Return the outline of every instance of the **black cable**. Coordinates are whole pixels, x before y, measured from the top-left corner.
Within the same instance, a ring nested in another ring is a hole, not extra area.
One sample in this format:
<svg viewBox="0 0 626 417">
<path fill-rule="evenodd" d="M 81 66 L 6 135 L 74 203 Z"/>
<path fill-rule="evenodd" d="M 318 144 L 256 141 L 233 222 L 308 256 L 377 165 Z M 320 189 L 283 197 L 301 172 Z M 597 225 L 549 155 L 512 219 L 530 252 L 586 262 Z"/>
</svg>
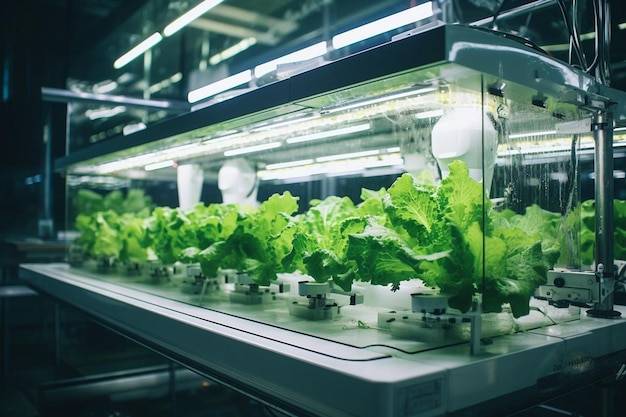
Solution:
<svg viewBox="0 0 626 417">
<path fill-rule="evenodd" d="M 501 2 L 499 6 L 494 13 L 493 18 L 491 24 L 491 28 L 494 29 L 496 24 L 496 21 L 498 17 L 502 11 L 505 1 L 503 0 L 501 0 Z"/>
<path fill-rule="evenodd" d="M 557 4 L 561 12 L 567 31 L 569 35 L 570 43 L 570 54 L 572 51 L 575 53 L 580 67 L 583 69 L 586 67 L 583 65 L 584 61 L 581 55 L 580 45 L 577 42 L 573 35 L 574 32 L 572 28 L 566 7 L 563 0 L 557 0 Z M 575 65 L 571 62 L 572 60 L 570 55 L 570 65 Z"/>
<path fill-rule="evenodd" d="M 600 30 L 602 30 L 600 27 L 600 20 L 598 0 L 592 0 L 592 3 L 594 15 L 594 26 L 595 40 L 594 44 L 595 54 L 594 58 L 591 64 L 587 67 L 585 71 L 589 73 L 594 70 L 597 66 L 599 62 L 600 56 Z"/>
<path fill-rule="evenodd" d="M 578 50 L 579 59 L 582 60 L 579 62 L 583 69 L 588 67 L 586 58 L 584 50 L 580 42 L 580 34 L 578 28 L 578 0 L 572 0 L 571 25 L 571 37 L 576 46 Z"/>
</svg>

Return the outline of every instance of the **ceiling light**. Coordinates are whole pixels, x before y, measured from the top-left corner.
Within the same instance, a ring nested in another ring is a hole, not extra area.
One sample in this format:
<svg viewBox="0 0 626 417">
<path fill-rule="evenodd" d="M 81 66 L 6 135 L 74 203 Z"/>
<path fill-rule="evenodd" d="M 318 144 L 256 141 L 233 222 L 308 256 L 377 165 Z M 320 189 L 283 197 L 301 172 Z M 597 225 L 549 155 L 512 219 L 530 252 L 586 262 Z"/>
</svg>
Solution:
<svg viewBox="0 0 626 417">
<path fill-rule="evenodd" d="M 278 58 L 259 65 L 254 68 L 254 75 L 258 78 L 277 69 L 278 65 L 299 62 L 305 61 L 322 56 L 328 51 L 326 41 L 323 41 L 318 43 Z"/>
<path fill-rule="evenodd" d="M 509 135 L 509 139 L 515 139 L 531 137 L 550 135 L 553 135 L 557 133 L 556 130 L 551 130 L 549 131 L 544 131 L 534 132 L 515 134 L 511 134 Z"/>
<path fill-rule="evenodd" d="M 115 90 L 118 86 L 117 82 L 112 80 L 106 80 L 101 82 L 94 85 L 92 89 L 94 93 L 99 94 L 104 94 L 109 93 Z"/>
<path fill-rule="evenodd" d="M 322 157 L 315 158 L 317 162 L 327 162 L 348 159 L 358 158 L 362 157 L 378 155 L 381 152 L 378 150 L 371 150 L 367 151 L 363 151 L 350 153 L 338 154 Z"/>
<path fill-rule="evenodd" d="M 287 168 L 298 167 L 311 164 L 315 161 L 312 159 L 306 159 L 304 160 L 300 160 L 288 162 L 280 163 L 269 164 L 265 166 L 266 171 L 267 170 L 274 170 Z"/>
<path fill-rule="evenodd" d="M 170 159 L 165 161 L 160 162 L 147 165 L 143 168 L 147 171 L 151 171 L 155 170 L 169 167 L 173 167 L 175 165 L 175 161 Z"/>
<path fill-rule="evenodd" d="M 157 44 L 162 40 L 161 34 L 157 32 L 153 34 L 149 37 L 127 52 L 114 61 L 113 65 L 115 69 L 119 69 L 123 67 L 142 54 Z"/>
<path fill-rule="evenodd" d="M 193 90 L 188 93 L 188 102 L 193 103 L 243 84 L 249 83 L 252 79 L 252 74 L 251 70 L 246 70 L 244 71 L 221 80 L 197 89 Z"/>
<path fill-rule="evenodd" d="M 292 129 L 295 124 L 307 121 L 315 120 L 320 118 L 320 114 L 307 114 L 309 115 L 299 116 L 299 118 L 293 118 L 288 120 L 272 123 L 264 122 L 254 127 L 250 132 L 261 132 L 271 130 L 275 130 L 279 128 L 286 127 L 291 127 Z"/>
<path fill-rule="evenodd" d="M 422 4 L 394 14 L 336 35 L 332 39 L 332 44 L 333 48 L 338 49 L 372 37 L 416 22 L 423 19 L 429 18 L 433 16 L 433 11 L 432 2 L 427 2 Z"/>
<path fill-rule="evenodd" d="M 354 102 L 349 104 L 337 106 L 338 107 L 327 108 L 322 110 L 323 113 L 331 113 L 340 112 L 356 108 L 360 108 L 372 105 L 408 97 L 422 94 L 437 91 L 432 87 L 426 87 L 421 89 L 405 91 L 399 93 L 377 97 L 377 98 Z"/>
<path fill-rule="evenodd" d="M 203 145 L 211 145 L 220 144 L 227 141 L 245 136 L 249 133 L 247 132 L 239 132 L 235 130 L 225 132 L 218 136 L 209 136 L 202 138 L 201 143 Z"/>
<path fill-rule="evenodd" d="M 240 41 L 234 45 L 226 49 L 221 52 L 214 55 L 208 60 L 211 65 L 216 65 L 246 50 L 257 43 L 257 39 L 253 37 L 249 37 Z"/>
<path fill-rule="evenodd" d="M 280 142 L 271 142 L 269 143 L 261 144 L 243 148 L 228 150 L 224 152 L 224 156 L 232 156 L 250 153 L 266 150 L 273 149 L 281 146 L 283 144 Z"/>
<path fill-rule="evenodd" d="M 109 118 L 121 113 L 122 113 L 126 110 L 126 106 L 116 106 L 112 108 L 89 109 L 84 113 L 90 120 L 95 120 L 103 118 Z"/>
<path fill-rule="evenodd" d="M 326 131 L 295 137 L 289 138 L 285 141 L 290 144 L 298 143 L 321 139 L 343 135 L 353 133 L 369 130 L 371 126 L 370 123 L 366 123 L 357 125 Z"/>
<path fill-rule="evenodd" d="M 181 72 L 177 72 L 169 77 L 161 81 L 150 86 L 148 90 L 150 94 L 154 94 L 178 82 L 182 80 L 183 76 Z"/>
<path fill-rule="evenodd" d="M 263 180 L 286 180 L 295 178 L 308 177 L 319 175 L 327 176 L 346 175 L 352 173 L 358 173 L 365 174 L 367 169 L 398 166 L 402 166 L 404 162 L 402 158 L 398 153 L 362 157 L 341 159 L 332 159 L 330 155 L 328 161 L 321 162 L 309 163 L 310 160 L 297 161 L 302 163 L 297 165 L 278 167 L 274 166 L 270 170 L 268 165 L 265 169 L 258 172 L 258 176 Z M 345 157 L 350 154 L 344 154 Z"/>
<path fill-rule="evenodd" d="M 205 0 L 176 19 L 171 23 L 164 28 L 163 33 L 167 38 L 172 35 L 193 21 L 207 12 L 214 7 L 222 2 L 222 0 Z"/>
</svg>

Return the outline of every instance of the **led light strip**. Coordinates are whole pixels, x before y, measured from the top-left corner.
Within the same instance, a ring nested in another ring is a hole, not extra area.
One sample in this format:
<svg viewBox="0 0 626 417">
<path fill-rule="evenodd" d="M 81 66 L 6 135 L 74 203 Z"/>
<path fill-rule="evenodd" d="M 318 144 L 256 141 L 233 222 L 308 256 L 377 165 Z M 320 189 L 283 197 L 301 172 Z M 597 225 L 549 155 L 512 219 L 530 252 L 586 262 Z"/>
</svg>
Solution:
<svg viewBox="0 0 626 417">
<path fill-rule="evenodd" d="M 341 105 L 337 107 L 327 108 L 323 109 L 323 113 L 335 113 L 353 109 L 358 108 L 370 106 L 372 105 L 395 100 L 423 94 L 433 92 L 436 90 L 432 87 L 421 88 L 421 89 L 405 91 L 403 92 L 380 97 L 364 101 L 357 102 L 345 105 Z"/>
<path fill-rule="evenodd" d="M 378 150 L 373 150 L 360 153 L 330 155 L 325 157 L 319 157 L 314 160 L 310 159 L 281 164 L 273 164 L 266 166 L 264 170 L 259 171 L 258 175 L 260 179 L 265 180 L 286 179 L 318 175 L 339 174 L 343 174 L 351 172 L 362 172 L 368 169 L 381 167 L 400 166 L 404 164 L 404 160 L 399 153 L 394 153 L 384 154 L 384 151 Z M 370 153 L 367 157 L 366 152 Z"/>
<path fill-rule="evenodd" d="M 316 140 L 333 137 L 354 133 L 365 131 L 370 129 L 371 127 L 370 123 L 366 123 L 362 124 L 353 126 L 315 133 L 286 139 L 286 143 L 291 144 L 299 143 Z"/>
<path fill-rule="evenodd" d="M 194 103 L 203 99 L 238 86 L 249 83 L 252 79 L 252 74 L 251 70 L 247 70 L 228 77 L 213 83 L 191 91 L 188 94 L 188 100 L 190 103 Z"/>
<path fill-rule="evenodd" d="M 147 171 L 151 171 L 169 167 L 174 167 L 175 165 L 175 161 L 170 159 L 171 160 L 167 160 L 160 162 L 147 165 L 143 168 Z"/>
<path fill-rule="evenodd" d="M 114 61 L 113 66 L 116 69 L 120 69 L 145 52 L 159 43 L 163 38 L 160 33 L 156 32 L 146 39 L 134 47 Z"/>
<path fill-rule="evenodd" d="M 216 65 L 246 50 L 256 44 L 257 42 L 256 38 L 250 37 L 240 41 L 232 46 L 210 57 L 209 62 L 212 65 Z"/>
<path fill-rule="evenodd" d="M 168 37 L 172 35 L 208 11 L 222 2 L 224 0 L 205 0 L 176 19 L 165 27 L 162 35 L 158 32 L 154 33 L 146 39 L 114 61 L 113 65 L 115 69 L 120 69 L 159 43 L 163 38 L 163 36 Z"/>
<path fill-rule="evenodd" d="M 336 35 L 332 39 L 332 45 L 334 49 L 339 49 L 392 30 L 402 27 L 433 16 L 433 9 L 432 2 L 427 2 L 422 4 L 394 14 Z"/>
<path fill-rule="evenodd" d="M 277 148 L 283 145 L 281 142 L 271 142 L 263 144 L 251 146 L 243 148 L 229 150 L 224 152 L 224 156 L 233 156 L 250 153 Z"/>
<path fill-rule="evenodd" d="M 221 3 L 224 0 L 205 0 L 176 19 L 171 23 L 164 28 L 163 33 L 166 37 L 168 37 L 174 34 L 193 21 L 207 12 L 214 7 Z"/>
</svg>

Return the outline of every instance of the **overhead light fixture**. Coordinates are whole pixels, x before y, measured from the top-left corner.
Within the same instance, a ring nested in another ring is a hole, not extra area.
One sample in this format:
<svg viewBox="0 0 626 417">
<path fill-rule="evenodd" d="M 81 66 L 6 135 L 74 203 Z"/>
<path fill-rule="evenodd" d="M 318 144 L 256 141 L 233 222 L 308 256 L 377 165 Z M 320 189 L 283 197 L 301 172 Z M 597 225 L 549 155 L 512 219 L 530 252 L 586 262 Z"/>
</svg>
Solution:
<svg viewBox="0 0 626 417">
<path fill-rule="evenodd" d="M 375 36 L 416 22 L 433 16 L 433 7 L 432 2 L 427 2 L 422 4 L 369 23 L 336 35 L 332 39 L 332 45 L 334 49 L 339 49 Z"/>
<path fill-rule="evenodd" d="M 295 178 L 309 177 L 318 175 L 329 176 L 346 175 L 352 173 L 359 173 L 364 174 L 368 169 L 392 167 L 396 166 L 401 167 L 404 162 L 400 154 L 396 153 L 383 154 L 384 151 L 371 151 L 378 153 L 375 155 L 365 156 L 361 156 L 356 153 L 354 154 L 333 155 L 325 157 L 320 157 L 325 159 L 295 161 L 293 165 L 270 164 L 258 172 L 258 176 L 263 180 L 287 180 Z"/>
<path fill-rule="evenodd" d="M 388 95 L 386 95 L 375 98 L 362 101 L 358 101 L 344 105 L 340 105 L 335 107 L 322 109 L 322 113 L 330 113 L 341 112 L 352 109 L 359 108 L 390 101 L 409 97 L 419 95 L 436 91 L 436 89 L 432 87 L 427 87 L 414 90 L 410 90 Z"/>
<path fill-rule="evenodd" d="M 171 160 L 167 160 L 160 162 L 147 165 L 144 167 L 145 171 L 151 171 L 169 167 L 173 167 L 175 165 L 175 161 L 170 159 Z"/>
<path fill-rule="evenodd" d="M 293 127 L 297 123 L 301 123 L 307 121 L 315 120 L 320 118 L 320 116 L 317 112 L 312 114 L 307 114 L 303 116 L 299 116 L 298 118 L 293 118 L 286 120 L 278 122 L 264 122 L 252 128 L 250 132 L 260 132 L 264 131 L 273 130 L 284 127 L 289 126 Z"/>
<path fill-rule="evenodd" d="M 243 39 L 237 43 L 226 49 L 214 55 L 208 60 L 211 65 L 216 65 L 246 50 L 256 44 L 257 42 L 256 38 L 252 37 L 248 37 L 250 38 Z"/>
<path fill-rule="evenodd" d="M 315 161 L 312 159 L 306 159 L 304 160 L 300 160 L 288 162 L 280 163 L 269 164 L 265 166 L 266 171 L 267 170 L 275 170 L 280 169 L 297 167 L 311 164 Z"/>
<path fill-rule="evenodd" d="M 245 136 L 249 133 L 242 130 L 242 132 L 235 130 L 224 132 L 218 136 L 206 136 L 201 139 L 201 145 L 210 145 L 221 144 L 227 141 Z"/>
<path fill-rule="evenodd" d="M 95 120 L 103 118 L 109 118 L 126 111 L 126 106 L 116 106 L 112 108 L 88 109 L 85 114 L 89 120 Z"/>
<path fill-rule="evenodd" d="M 161 81 L 150 86 L 148 90 L 150 94 L 154 94 L 172 85 L 181 81 L 184 75 L 180 72 L 176 72 L 171 76 Z"/>
<path fill-rule="evenodd" d="M 113 65 L 115 69 L 119 69 L 123 67 L 142 54 L 157 44 L 162 40 L 162 36 L 160 33 L 156 32 L 133 48 L 124 54 L 114 61 Z"/>
<path fill-rule="evenodd" d="M 367 151 L 364 151 L 332 155 L 328 156 L 315 158 L 317 162 L 326 162 L 342 160 L 347 159 L 351 159 L 364 157 L 377 155 L 381 154 L 379 150 L 371 150 Z"/>
<path fill-rule="evenodd" d="M 281 142 L 271 142 L 263 144 L 251 146 L 243 148 L 228 150 L 224 152 L 224 156 L 232 156 L 250 153 L 277 148 L 283 145 Z"/>
<path fill-rule="evenodd" d="M 105 163 L 95 167 L 92 167 L 94 172 L 98 174 L 109 174 L 111 173 L 144 166 L 143 167 L 167 161 L 172 161 L 182 159 L 197 154 L 198 143 L 191 143 L 168 149 L 156 151 L 123 159 L 119 159 L 114 161 Z"/>
<path fill-rule="evenodd" d="M 326 41 L 322 41 L 318 43 L 294 52 L 275 59 L 259 65 L 254 68 L 254 75 L 258 78 L 277 69 L 278 65 L 305 61 L 325 55 L 328 50 Z"/>
<path fill-rule="evenodd" d="M 362 124 L 320 132 L 296 137 L 287 138 L 286 142 L 290 144 L 298 143 L 322 139 L 327 138 L 359 132 L 369 130 L 371 127 L 370 122 Z"/>
<path fill-rule="evenodd" d="M 188 102 L 193 103 L 203 99 L 238 86 L 248 83 L 252 80 L 252 74 L 251 70 L 246 70 L 241 72 L 200 88 L 193 90 L 188 93 Z"/>
<path fill-rule="evenodd" d="M 553 135 L 557 133 L 557 131 L 555 130 L 552 130 L 548 131 L 542 131 L 525 133 L 515 134 L 511 134 L 509 135 L 509 139 L 516 139 L 532 137 L 540 136 Z"/>
<path fill-rule="evenodd" d="M 116 81 L 112 80 L 109 79 L 98 83 L 94 85 L 92 89 L 94 93 L 99 94 L 104 94 L 109 93 L 113 91 L 118 87 L 118 83 Z"/>
<path fill-rule="evenodd" d="M 205 0 L 176 19 L 171 23 L 164 28 L 163 33 L 166 37 L 168 37 L 179 31 L 181 29 L 207 12 L 214 7 L 221 3 L 224 0 Z"/>
</svg>

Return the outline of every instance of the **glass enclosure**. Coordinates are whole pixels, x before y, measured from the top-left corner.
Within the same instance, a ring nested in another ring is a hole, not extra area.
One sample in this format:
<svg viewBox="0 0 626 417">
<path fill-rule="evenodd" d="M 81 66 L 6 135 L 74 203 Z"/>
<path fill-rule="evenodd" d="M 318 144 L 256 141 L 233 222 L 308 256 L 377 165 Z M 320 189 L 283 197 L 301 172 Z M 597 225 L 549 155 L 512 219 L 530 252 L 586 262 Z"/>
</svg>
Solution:
<svg viewBox="0 0 626 417">
<path fill-rule="evenodd" d="M 577 319 L 588 300 L 555 303 L 539 291 L 551 270 L 589 270 L 594 262 L 592 109 L 538 84 L 530 86 L 448 59 L 365 79 L 338 83 L 324 79 L 324 67 L 200 109 L 172 120 L 184 128 L 174 129 L 167 122 L 109 144 L 105 142 L 75 157 L 71 153 L 57 168 L 67 173 L 68 227 L 80 233 L 69 256 L 71 270 L 98 281 L 107 281 L 197 306 L 358 347 L 385 346 L 409 353 L 469 340 L 473 329 L 483 338 Z M 296 86 L 315 79 L 321 84 L 316 94 L 297 96 Z M 623 246 L 616 240 L 614 257 L 624 260 Z M 523 56 L 549 58 L 519 46 Z M 625 139 L 616 131 L 613 142 L 618 150 Z M 616 210 L 616 228 L 621 221 Z"/>
</svg>

